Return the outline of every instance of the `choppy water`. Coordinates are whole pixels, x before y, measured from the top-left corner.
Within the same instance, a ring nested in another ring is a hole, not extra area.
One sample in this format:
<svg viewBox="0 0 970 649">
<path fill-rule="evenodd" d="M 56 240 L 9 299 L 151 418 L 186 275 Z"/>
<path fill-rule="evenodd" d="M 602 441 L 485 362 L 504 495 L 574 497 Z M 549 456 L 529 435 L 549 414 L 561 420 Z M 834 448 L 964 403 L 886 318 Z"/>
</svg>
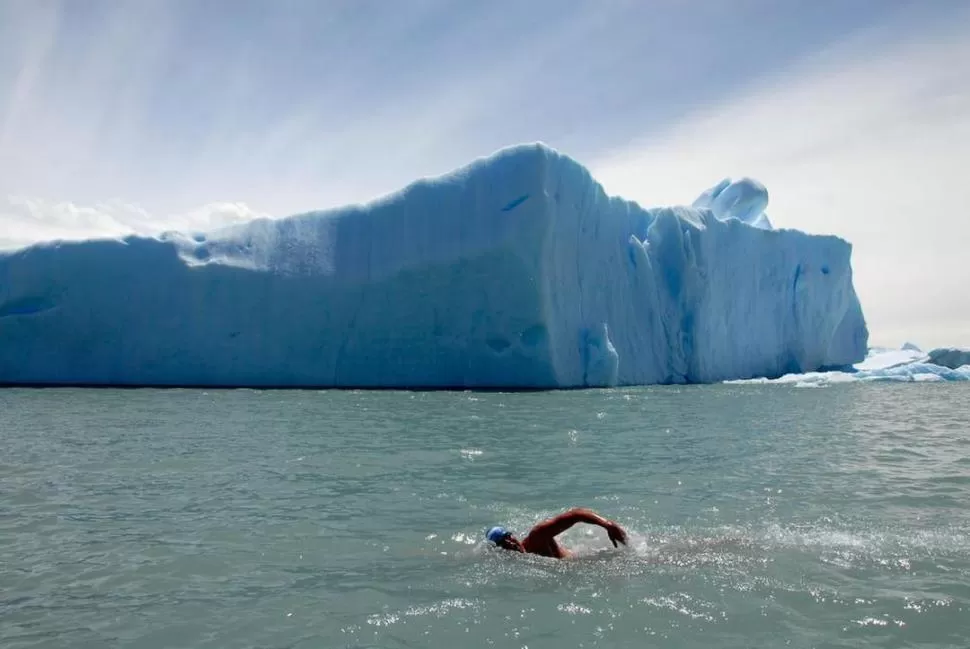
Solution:
<svg viewBox="0 0 970 649">
<path fill-rule="evenodd" d="M 961 385 L 857 385 L 815 389 L 755 385 L 522 394 L 482 393 L 0 390 L 0 647 L 530 647 L 968 647 L 970 631 L 970 390 Z M 490 550 L 479 541 L 486 526 L 504 522 L 522 533 L 539 518 L 575 504 L 593 507 L 631 530 L 631 548 L 613 552 L 601 531 L 584 527 L 568 532 L 564 542 L 583 556 L 563 562 Z"/>
</svg>

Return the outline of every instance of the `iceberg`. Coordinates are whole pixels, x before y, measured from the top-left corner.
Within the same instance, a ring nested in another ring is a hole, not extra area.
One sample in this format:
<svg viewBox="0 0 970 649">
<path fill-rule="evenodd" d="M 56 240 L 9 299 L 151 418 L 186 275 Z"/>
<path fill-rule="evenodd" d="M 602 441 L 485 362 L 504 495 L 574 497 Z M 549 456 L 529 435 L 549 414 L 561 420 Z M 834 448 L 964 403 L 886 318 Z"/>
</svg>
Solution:
<svg viewBox="0 0 970 649">
<path fill-rule="evenodd" d="M 852 369 L 862 371 L 877 371 L 888 370 L 907 365 L 927 362 L 929 359 L 928 355 L 915 346 L 908 343 L 898 350 L 884 347 L 874 347 L 869 350 L 866 358 L 861 362 L 854 365 Z"/>
<path fill-rule="evenodd" d="M 693 203 L 691 207 L 710 209 L 716 218 L 722 220 L 734 218 L 760 229 L 771 230 L 772 226 L 764 211 L 768 203 L 768 194 L 766 188 L 755 180 L 747 178 L 734 182 L 726 178 L 715 186 L 703 192 Z"/>
<path fill-rule="evenodd" d="M 931 350 L 928 354 L 928 359 L 931 363 L 956 370 L 964 366 L 970 366 L 970 348 L 938 348 Z"/>
<path fill-rule="evenodd" d="M 649 207 L 608 195 L 583 165 L 543 144 L 507 148 L 439 178 L 425 179 L 369 204 L 275 219 L 264 218 L 203 233 L 170 232 L 150 237 L 41 243 L 0 255 L 0 384 L 60 385 L 444 388 L 561 388 L 714 382 L 850 366 L 866 357 L 868 332 L 852 281 L 850 244 L 835 236 L 773 229 L 765 214 L 767 190 L 754 180 L 724 181 L 702 195 L 692 207 Z"/>
<path fill-rule="evenodd" d="M 960 382 L 970 380 L 970 366 L 965 366 L 955 370 L 930 363 L 913 363 L 894 367 L 852 372 L 841 371 L 815 372 L 787 375 L 773 379 L 762 378 L 726 381 L 731 384 L 767 384 L 790 385 L 797 387 L 825 387 L 837 384 L 883 382 L 929 383 Z"/>
<path fill-rule="evenodd" d="M 970 381 L 970 359 L 966 356 L 948 356 L 953 352 L 970 355 L 969 351 L 956 348 L 946 348 L 924 353 L 915 345 L 907 343 L 900 349 L 876 347 L 870 349 L 865 360 L 850 367 L 837 370 L 789 374 L 775 378 L 757 378 L 726 381 L 731 384 L 765 384 L 792 385 L 796 387 L 825 387 L 837 384 L 883 382 L 937 383 Z M 954 361 L 949 366 L 941 361 Z M 960 360 L 969 361 L 959 364 L 955 363 Z"/>
</svg>

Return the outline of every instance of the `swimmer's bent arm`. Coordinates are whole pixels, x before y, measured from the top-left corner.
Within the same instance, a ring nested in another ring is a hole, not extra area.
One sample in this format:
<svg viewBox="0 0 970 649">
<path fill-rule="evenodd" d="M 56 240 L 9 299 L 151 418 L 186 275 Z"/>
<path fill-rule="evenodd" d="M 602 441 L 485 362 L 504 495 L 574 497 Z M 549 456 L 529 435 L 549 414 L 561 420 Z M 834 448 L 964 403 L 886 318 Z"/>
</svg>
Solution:
<svg viewBox="0 0 970 649">
<path fill-rule="evenodd" d="M 586 508 L 573 508 L 563 513 L 538 524 L 529 533 L 530 537 L 546 539 L 551 539 L 569 529 L 577 523 L 585 523 L 602 527 L 607 531 L 609 538 L 616 548 L 618 542 L 626 544 L 627 540 L 627 534 L 619 525 Z"/>
</svg>

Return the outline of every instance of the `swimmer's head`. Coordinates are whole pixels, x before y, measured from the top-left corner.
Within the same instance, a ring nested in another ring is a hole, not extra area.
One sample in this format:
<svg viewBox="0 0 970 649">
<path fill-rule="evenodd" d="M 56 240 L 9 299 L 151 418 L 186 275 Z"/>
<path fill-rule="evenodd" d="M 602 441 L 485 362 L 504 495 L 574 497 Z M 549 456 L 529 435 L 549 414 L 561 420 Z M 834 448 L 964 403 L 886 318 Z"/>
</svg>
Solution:
<svg viewBox="0 0 970 649">
<path fill-rule="evenodd" d="M 501 526 L 496 526 L 489 529 L 486 533 L 487 540 L 504 549 L 519 552 L 525 552 L 523 545 L 509 530 Z"/>
</svg>

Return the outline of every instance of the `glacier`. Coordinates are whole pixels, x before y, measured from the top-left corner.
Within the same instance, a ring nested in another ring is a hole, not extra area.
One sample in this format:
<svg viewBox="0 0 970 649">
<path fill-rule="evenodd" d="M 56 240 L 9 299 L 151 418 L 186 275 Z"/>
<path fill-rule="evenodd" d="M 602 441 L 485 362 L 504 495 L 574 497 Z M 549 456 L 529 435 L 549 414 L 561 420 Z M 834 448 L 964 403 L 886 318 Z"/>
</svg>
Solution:
<svg viewBox="0 0 970 649">
<path fill-rule="evenodd" d="M 581 163 L 541 143 L 510 147 L 440 177 L 418 180 L 399 192 L 366 204 L 275 219 L 264 218 L 207 232 L 168 232 L 160 235 L 39 244 L 0 254 L 0 384 L 34 385 L 201 386 L 545 389 L 626 385 L 704 383 L 847 367 L 866 358 L 868 331 L 852 281 L 851 245 L 839 237 L 773 228 L 766 214 L 768 191 L 754 179 L 726 180 L 703 193 L 692 206 L 648 207 L 607 194 Z"/>
</svg>

